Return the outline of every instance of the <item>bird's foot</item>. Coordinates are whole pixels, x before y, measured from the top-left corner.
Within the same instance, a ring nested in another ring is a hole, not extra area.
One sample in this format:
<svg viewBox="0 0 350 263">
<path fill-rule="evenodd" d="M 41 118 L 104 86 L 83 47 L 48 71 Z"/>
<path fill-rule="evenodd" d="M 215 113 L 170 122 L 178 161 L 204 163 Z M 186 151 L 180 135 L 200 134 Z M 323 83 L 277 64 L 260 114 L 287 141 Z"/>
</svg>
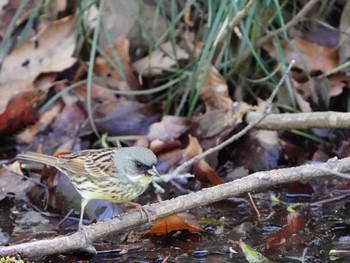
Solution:
<svg viewBox="0 0 350 263">
<path fill-rule="evenodd" d="M 148 221 L 148 223 L 151 223 L 150 216 L 150 214 L 154 214 L 154 211 L 153 210 L 149 208 L 145 208 L 145 207 L 137 203 L 131 202 L 124 202 L 126 203 L 133 206 L 140 211 L 141 215 L 141 218 L 144 219 L 144 215 L 145 215 Z"/>
</svg>

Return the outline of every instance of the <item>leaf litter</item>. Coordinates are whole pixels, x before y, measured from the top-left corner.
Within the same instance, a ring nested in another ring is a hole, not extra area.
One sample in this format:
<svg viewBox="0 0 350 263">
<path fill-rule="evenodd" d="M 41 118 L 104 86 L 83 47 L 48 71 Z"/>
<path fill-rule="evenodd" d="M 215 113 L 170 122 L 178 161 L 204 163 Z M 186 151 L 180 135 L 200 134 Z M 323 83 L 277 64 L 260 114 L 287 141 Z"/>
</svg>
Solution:
<svg viewBox="0 0 350 263">
<path fill-rule="evenodd" d="M 134 32 L 121 32 L 118 23 L 107 33 L 113 36 L 111 41 L 102 40 L 95 60 L 93 84 L 89 88 L 86 81 L 88 62 L 86 50 L 90 45 L 77 48 L 77 16 L 71 14 L 67 5 L 58 5 L 51 10 L 51 21 L 38 22 L 40 29 L 35 36 L 14 47 L 2 62 L 0 74 L 0 132 L 5 140 L 11 137 L 18 152 L 28 150 L 52 154 L 105 146 L 114 146 L 121 142 L 126 146 L 140 144 L 150 147 L 158 156 L 158 170 L 163 174 L 173 171 L 182 163 L 220 143 L 242 129 L 246 112 L 258 109 L 255 94 L 244 101 L 236 101 L 234 91 L 237 85 L 248 90 L 248 82 L 241 74 L 247 74 L 246 78 L 255 76 L 253 71 L 241 72 L 234 81 L 215 60 L 225 55 L 216 54 L 209 63 L 206 75 L 199 71 L 195 87 L 188 90 L 189 94 L 197 92 L 198 99 L 193 116 L 180 115 L 190 106 L 185 104 L 182 111 L 176 111 L 183 105 L 178 92 L 171 86 L 151 92 L 154 88 L 178 77 L 173 72 L 184 70 L 206 49 L 199 34 L 193 32 L 191 21 L 199 27 L 200 21 L 191 16 L 198 7 L 194 5 L 185 12 L 188 28 L 178 28 L 185 32 L 177 36 L 179 41 L 165 41 L 151 48 L 139 45 Z M 107 251 L 120 260 L 176 260 L 181 263 L 195 260 L 234 260 L 238 262 L 267 262 L 266 257 L 275 261 L 282 257 L 301 257 L 304 247 L 309 249 L 308 255 L 314 260 L 323 259 L 328 247 L 315 245 L 319 239 L 335 248 L 349 235 L 345 220 L 348 216 L 347 188 L 340 190 L 341 183 L 332 180 L 324 182 L 292 183 L 252 194 L 262 216 L 257 216 L 245 195 L 216 203 L 163 219 L 165 226 L 160 227 L 158 221 L 144 236 L 145 226 L 130 232 L 117 234 L 96 244 L 98 250 L 107 252 L 98 254 L 95 259 L 108 260 Z M 336 152 L 339 157 L 348 156 L 347 129 L 339 133 L 328 129 L 322 138 L 333 147 L 289 131 L 279 132 L 255 129 L 237 142 L 195 163 L 189 170 L 196 177 L 179 179 L 170 184 L 160 184 L 166 190 L 161 199 L 170 199 L 186 191 L 197 191 L 253 172 L 328 160 Z M 48 237 L 73 231 L 77 221 L 80 198 L 66 177 L 55 170 L 36 164 L 21 166 L 10 159 L 14 156 L 5 154 L 3 158 L 9 165 L 0 170 L 0 196 L 2 220 L 12 221 L 8 226 L 1 226 L 0 242 L 10 244 L 39 236 Z M 343 104 L 336 102 L 346 96 L 349 81 L 346 72 L 333 72 L 339 65 L 347 51 L 342 43 L 331 46 L 315 39 L 325 33 L 335 44 L 340 36 L 323 29 L 307 35 L 295 27 L 288 40 L 272 41 L 263 46 L 269 61 L 278 62 L 296 60 L 295 68 L 291 75 L 291 87 L 298 96 L 299 108 L 303 112 L 322 110 L 344 110 Z M 113 217 L 125 211 L 125 207 L 95 200 L 88 205 L 86 217 L 90 223 Z M 156 202 L 157 198 L 152 187 L 135 201 L 143 204 Z M 107 1 L 106 22 L 117 13 L 112 1 Z M 96 13 L 84 20 L 90 30 L 96 26 Z M 93 123 L 104 137 L 95 137 L 88 111 L 92 111 Z M 1 37 L 9 22 L 8 17 L 2 16 L 0 26 Z M 124 20 L 132 19 L 134 27 L 138 28 L 137 17 L 125 15 L 131 10 L 124 9 Z M 293 212 L 287 212 L 288 205 L 299 202 L 303 204 Z M 154 9 L 146 7 L 148 17 L 158 17 Z M 334 205 L 330 199 L 343 194 L 343 198 Z M 91 93 L 90 110 L 86 102 L 87 92 Z M 340 27 L 347 31 L 346 22 L 343 18 Z M 50 260 L 57 261 L 63 255 L 54 255 Z M 190 84 L 190 79 L 185 79 L 180 85 Z M 265 97 L 263 91 L 257 91 L 258 96 Z M 164 16 L 158 26 L 163 27 Z M 186 87 L 179 87 L 180 91 L 186 91 Z M 23 21 L 30 19 L 24 14 Z M 12 12 L 16 9 L 7 5 Z M 14 6 L 15 1 L 7 1 Z M 281 49 L 285 55 L 281 59 Z M 67 214 L 69 218 L 61 221 Z M 274 110 L 283 111 L 282 107 Z M 322 133 L 315 131 L 313 135 Z"/>
</svg>

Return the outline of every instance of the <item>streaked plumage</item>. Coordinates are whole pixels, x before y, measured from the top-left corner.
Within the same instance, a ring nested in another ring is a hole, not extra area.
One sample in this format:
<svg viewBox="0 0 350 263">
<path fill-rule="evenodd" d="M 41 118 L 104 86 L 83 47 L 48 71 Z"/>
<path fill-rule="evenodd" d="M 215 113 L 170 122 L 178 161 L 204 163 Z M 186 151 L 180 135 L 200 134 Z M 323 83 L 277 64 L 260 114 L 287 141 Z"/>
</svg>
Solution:
<svg viewBox="0 0 350 263">
<path fill-rule="evenodd" d="M 31 152 L 16 155 L 21 160 L 33 161 L 53 166 L 68 176 L 77 190 L 82 195 L 82 202 L 81 215 L 79 225 L 82 229 L 82 220 L 85 207 L 90 200 L 95 199 L 104 200 L 117 203 L 129 202 L 144 192 L 152 181 L 157 172 L 155 166 L 157 159 L 153 152 L 146 148 L 135 146 L 133 147 L 113 148 L 94 150 L 85 150 L 68 154 L 63 154 L 57 157 Z"/>
</svg>

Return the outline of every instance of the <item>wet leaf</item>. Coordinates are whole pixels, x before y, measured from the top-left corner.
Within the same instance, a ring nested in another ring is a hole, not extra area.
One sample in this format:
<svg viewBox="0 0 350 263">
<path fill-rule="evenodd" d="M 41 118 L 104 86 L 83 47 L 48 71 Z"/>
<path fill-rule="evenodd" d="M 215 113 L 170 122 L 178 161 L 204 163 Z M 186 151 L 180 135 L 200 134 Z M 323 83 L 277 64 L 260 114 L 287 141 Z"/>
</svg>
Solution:
<svg viewBox="0 0 350 263">
<path fill-rule="evenodd" d="M 296 212 L 289 213 L 287 217 L 287 223 L 288 224 L 283 227 L 277 232 L 266 240 L 265 247 L 269 249 L 271 246 L 280 245 L 286 246 L 288 247 L 292 247 L 295 245 L 300 244 L 301 241 L 303 243 L 302 244 L 306 241 L 304 237 L 302 237 L 298 238 L 298 233 L 305 228 L 306 224 L 306 219 L 305 215 L 301 213 L 296 211 Z"/>
<path fill-rule="evenodd" d="M 273 131 L 263 130 L 255 130 L 250 133 L 247 138 L 244 139 L 235 150 L 235 156 L 237 156 L 232 158 L 238 163 L 236 164 L 240 164 L 248 169 L 248 170 L 256 172 L 257 171 L 262 171 L 272 169 L 278 167 L 278 161 L 280 157 L 280 152 L 281 148 L 277 132 Z"/>
<path fill-rule="evenodd" d="M 202 230 L 197 220 L 194 215 L 187 213 L 177 213 L 179 214 L 172 215 L 155 221 L 155 222 L 151 228 L 147 233 L 155 235 L 164 235 L 173 231 L 186 230 L 192 233 L 195 233 L 202 232 Z"/>
<path fill-rule="evenodd" d="M 272 262 L 260 253 L 244 242 L 240 240 L 239 243 L 239 245 L 243 252 L 245 256 L 247 261 L 250 263 L 267 263 Z"/>
</svg>

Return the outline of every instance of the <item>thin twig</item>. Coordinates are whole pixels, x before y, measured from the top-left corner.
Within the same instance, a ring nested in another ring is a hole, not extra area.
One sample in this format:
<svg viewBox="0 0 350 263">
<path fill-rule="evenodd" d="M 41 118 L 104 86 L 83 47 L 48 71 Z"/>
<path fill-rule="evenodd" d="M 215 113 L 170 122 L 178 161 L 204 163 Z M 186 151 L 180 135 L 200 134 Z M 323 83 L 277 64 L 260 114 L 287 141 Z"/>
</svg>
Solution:
<svg viewBox="0 0 350 263">
<path fill-rule="evenodd" d="M 292 60 L 287 69 L 274 89 L 267 101 L 262 115 L 254 121 L 249 123 L 246 127 L 225 141 L 214 147 L 209 149 L 202 153 L 187 161 L 182 164 L 170 174 L 162 176 L 162 180 L 167 182 L 175 178 L 180 177 L 183 172 L 189 167 L 193 165 L 193 164 L 209 155 L 222 149 L 233 142 L 239 139 L 254 127 L 266 117 L 269 113 L 272 103 L 272 102 L 276 95 L 279 89 L 280 88 L 295 62 L 296 61 Z"/>
</svg>

